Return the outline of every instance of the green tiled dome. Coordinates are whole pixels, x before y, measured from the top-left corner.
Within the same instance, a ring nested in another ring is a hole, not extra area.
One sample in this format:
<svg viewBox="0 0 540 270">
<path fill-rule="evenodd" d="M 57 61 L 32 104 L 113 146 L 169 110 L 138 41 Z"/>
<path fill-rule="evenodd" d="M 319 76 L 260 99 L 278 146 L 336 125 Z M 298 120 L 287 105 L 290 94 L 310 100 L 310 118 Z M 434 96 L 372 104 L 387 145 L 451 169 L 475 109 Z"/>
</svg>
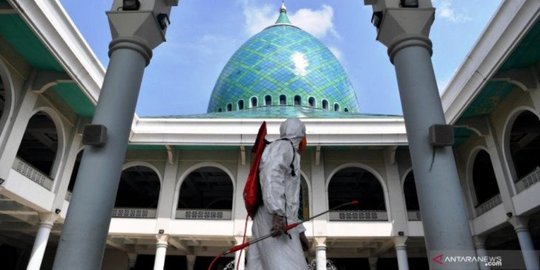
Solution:
<svg viewBox="0 0 540 270">
<path fill-rule="evenodd" d="M 275 24 L 265 29 L 248 40 L 235 52 L 222 71 L 215 85 L 208 107 L 208 112 L 234 111 L 263 106 L 302 106 L 316 109 L 346 112 L 358 112 L 358 106 L 354 90 L 343 68 L 330 50 L 314 37 L 290 23 L 283 5 L 279 17 Z"/>
</svg>

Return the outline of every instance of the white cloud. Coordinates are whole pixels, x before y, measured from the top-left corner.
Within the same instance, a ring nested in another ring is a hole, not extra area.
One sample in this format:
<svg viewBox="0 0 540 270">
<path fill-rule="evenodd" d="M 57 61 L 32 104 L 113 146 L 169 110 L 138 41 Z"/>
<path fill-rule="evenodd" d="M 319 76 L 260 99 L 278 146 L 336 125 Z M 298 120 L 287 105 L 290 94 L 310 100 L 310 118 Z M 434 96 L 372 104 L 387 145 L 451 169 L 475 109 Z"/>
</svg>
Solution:
<svg viewBox="0 0 540 270">
<path fill-rule="evenodd" d="M 327 5 L 322 5 L 321 9 L 317 10 L 305 9 L 301 9 L 294 13 L 290 15 L 290 19 L 293 24 L 299 27 L 318 38 L 322 38 L 326 36 L 330 33 L 337 37 L 338 35 L 334 28 L 333 23 L 333 8 Z"/>
<path fill-rule="evenodd" d="M 471 20 L 470 16 L 469 18 L 464 12 L 455 11 L 457 10 L 453 7 L 453 0 L 439 0 L 434 2 L 434 6 L 436 7 L 436 14 L 437 18 L 440 18 L 445 19 L 451 22 L 457 23 L 461 23 L 466 22 Z"/>
<path fill-rule="evenodd" d="M 338 33 L 335 31 L 333 23 L 333 16 L 334 12 L 332 7 L 327 5 L 322 5 L 321 9 L 301 9 L 292 13 L 288 10 L 288 15 L 293 25 L 295 25 L 318 38 L 322 38 L 330 34 L 339 37 Z M 246 32 L 250 35 L 256 34 L 265 28 L 275 23 L 278 17 L 278 6 L 266 4 L 262 6 L 257 6 L 250 0 L 244 0 L 240 1 L 245 19 L 245 24 Z"/>
</svg>

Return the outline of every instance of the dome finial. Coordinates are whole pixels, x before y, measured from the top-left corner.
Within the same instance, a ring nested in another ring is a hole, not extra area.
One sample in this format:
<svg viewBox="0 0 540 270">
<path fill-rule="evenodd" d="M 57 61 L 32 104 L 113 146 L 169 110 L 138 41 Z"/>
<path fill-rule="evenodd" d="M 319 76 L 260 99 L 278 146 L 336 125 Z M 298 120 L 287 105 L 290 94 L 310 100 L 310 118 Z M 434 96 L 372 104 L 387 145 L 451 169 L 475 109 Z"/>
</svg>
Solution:
<svg viewBox="0 0 540 270">
<path fill-rule="evenodd" d="M 286 7 L 284 3 L 284 1 L 283 0 L 280 9 L 280 14 L 275 24 L 291 24 L 291 23 L 287 15 L 287 11 Z"/>
</svg>

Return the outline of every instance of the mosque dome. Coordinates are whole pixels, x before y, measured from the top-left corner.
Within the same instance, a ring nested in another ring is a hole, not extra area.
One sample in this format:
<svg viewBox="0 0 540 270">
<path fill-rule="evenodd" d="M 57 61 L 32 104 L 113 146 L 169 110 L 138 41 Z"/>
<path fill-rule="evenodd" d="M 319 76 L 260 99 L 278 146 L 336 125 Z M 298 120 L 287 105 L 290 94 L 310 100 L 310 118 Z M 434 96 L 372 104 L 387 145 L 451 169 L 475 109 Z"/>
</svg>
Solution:
<svg viewBox="0 0 540 270">
<path fill-rule="evenodd" d="M 346 112 L 358 112 L 358 106 L 355 93 L 346 73 L 337 59 L 328 48 L 313 36 L 290 23 L 286 13 L 286 8 L 282 4 L 279 17 L 274 25 L 269 26 L 245 42 L 233 55 L 223 69 L 214 87 L 208 106 L 208 112 L 242 111 L 260 107 L 271 107 L 296 106 L 306 109 Z"/>
</svg>

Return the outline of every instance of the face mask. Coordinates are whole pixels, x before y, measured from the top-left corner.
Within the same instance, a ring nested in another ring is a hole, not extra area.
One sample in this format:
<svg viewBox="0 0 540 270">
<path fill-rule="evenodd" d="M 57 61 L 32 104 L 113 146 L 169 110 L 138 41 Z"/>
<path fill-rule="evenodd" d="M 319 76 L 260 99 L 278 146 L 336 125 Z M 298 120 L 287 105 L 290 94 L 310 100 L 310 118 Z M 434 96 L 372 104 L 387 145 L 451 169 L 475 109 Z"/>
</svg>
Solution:
<svg viewBox="0 0 540 270">
<path fill-rule="evenodd" d="M 307 139 L 305 135 L 302 139 L 302 140 L 299 145 L 299 148 L 298 149 L 299 153 L 302 153 L 305 149 L 307 145 Z"/>
</svg>

